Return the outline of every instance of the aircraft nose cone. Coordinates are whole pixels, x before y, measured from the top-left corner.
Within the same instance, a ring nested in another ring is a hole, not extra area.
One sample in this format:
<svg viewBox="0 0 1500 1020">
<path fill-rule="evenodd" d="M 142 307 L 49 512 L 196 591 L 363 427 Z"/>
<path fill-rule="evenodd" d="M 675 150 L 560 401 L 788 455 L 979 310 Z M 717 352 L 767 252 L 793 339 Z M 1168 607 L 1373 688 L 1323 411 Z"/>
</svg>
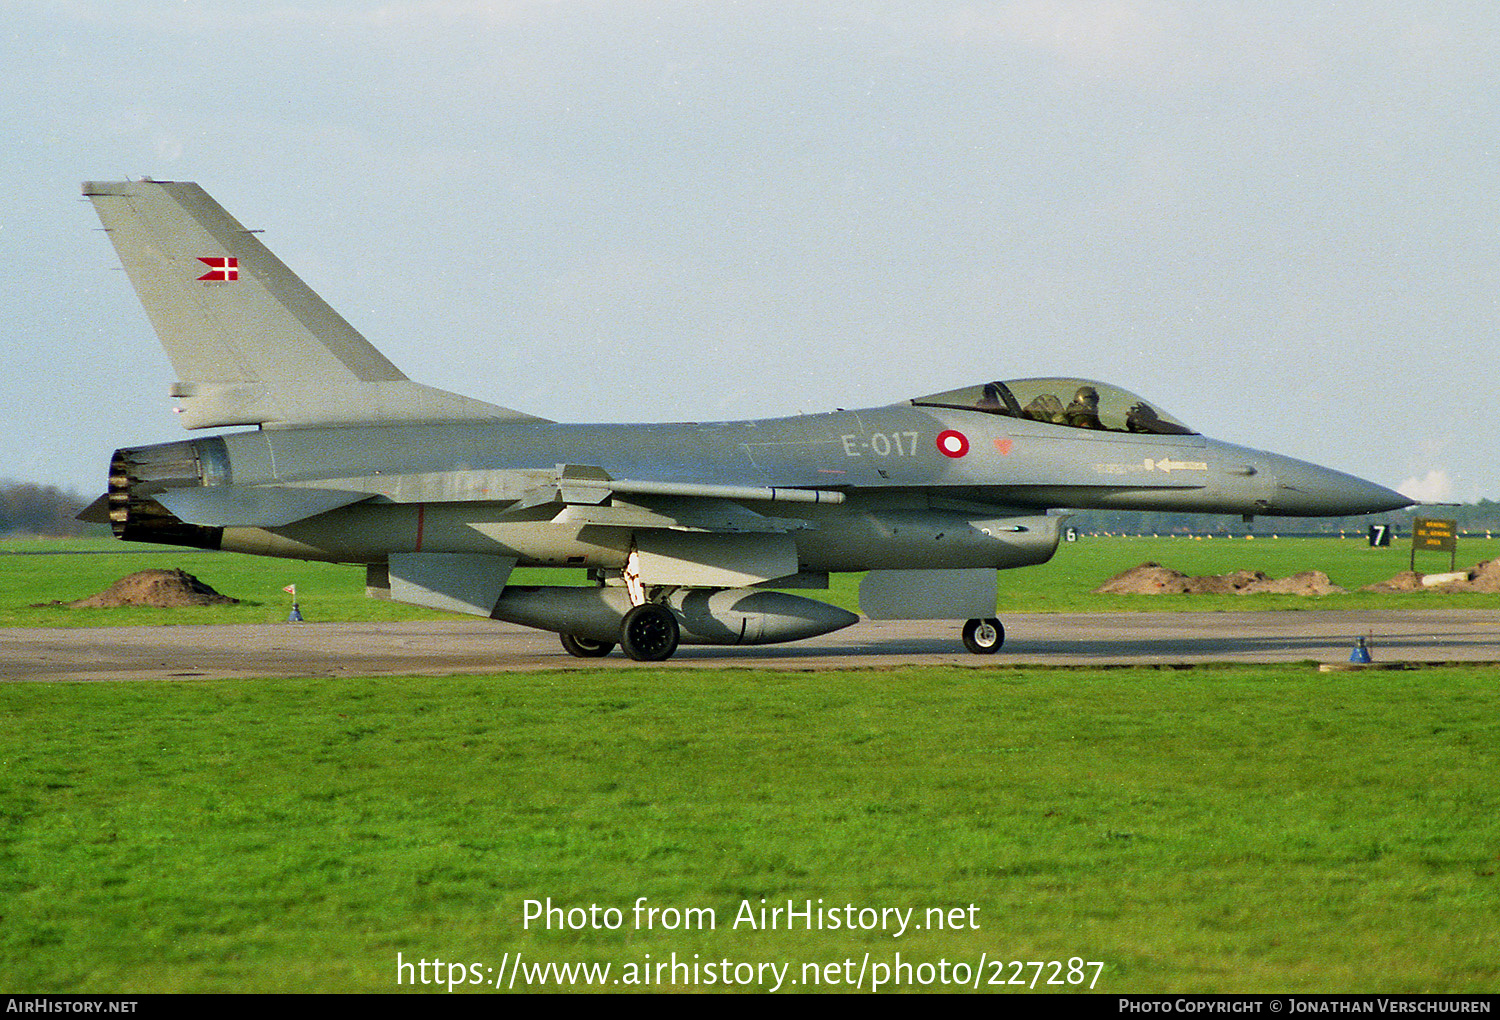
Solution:
<svg viewBox="0 0 1500 1020">
<path fill-rule="evenodd" d="M 1288 458 L 1277 457 L 1272 467 L 1276 481 L 1276 491 L 1271 503 L 1280 512 L 1292 515 L 1323 516 L 1348 516 L 1399 509 L 1417 502 L 1390 489 L 1351 475 Z"/>
</svg>

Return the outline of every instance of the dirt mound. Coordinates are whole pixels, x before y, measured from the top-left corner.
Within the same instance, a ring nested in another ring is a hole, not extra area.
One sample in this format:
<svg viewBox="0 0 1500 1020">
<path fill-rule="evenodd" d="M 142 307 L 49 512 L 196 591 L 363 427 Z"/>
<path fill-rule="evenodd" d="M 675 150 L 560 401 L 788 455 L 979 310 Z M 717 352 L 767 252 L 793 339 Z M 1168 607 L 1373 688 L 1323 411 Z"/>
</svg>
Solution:
<svg viewBox="0 0 1500 1020">
<path fill-rule="evenodd" d="M 1412 571 L 1402 571 L 1386 581 L 1364 586 L 1361 590 L 1380 593 L 1389 593 L 1410 592 L 1424 590 L 1421 581 L 1422 575 Z"/>
<path fill-rule="evenodd" d="M 1500 560 L 1481 561 L 1467 572 L 1466 578 L 1429 586 L 1422 583 L 1423 574 L 1407 571 L 1399 573 L 1387 581 L 1365 586 L 1362 590 L 1381 593 L 1415 591 L 1500 593 Z"/>
<path fill-rule="evenodd" d="M 1242 594 L 1254 593 L 1285 594 L 1316 596 L 1345 593 L 1347 590 L 1332 584 L 1326 573 L 1319 571 L 1304 571 L 1279 580 L 1267 579 L 1242 591 Z"/>
<path fill-rule="evenodd" d="M 1188 579 L 1186 575 L 1153 562 L 1147 562 L 1116 575 L 1094 590 L 1098 594 L 1156 594 L 1160 593 L 1177 594 L 1185 591 L 1181 584 Z"/>
<path fill-rule="evenodd" d="M 64 604 L 72 608 L 108 608 L 126 606 L 146 606 L 170 608 L 225 604 L 237 604 L 239 600 L 222 595 L 192 575 L 180 569 L 167 570 L 152 569 L 137 572 L 119 580 L 106 590 L 90 597 Z"/>
<path fill-rule="evenodd" d="M 1490 593 L 1500 593 L 1500 560 L 1492 560 L 1479 563 L 1469 573 L 1469 590 Z"/>
<path fill-rule="evenodd" d="M 1344 589 L 1332 584 L 1324 572 L 1308 571 L 1280 579 L 1272 579 L 1260 571 L 1241 570 L 1231 574 L 1192 577 L 1154 563 L 1149 562 L 1116 575 L 1094 591 L 1099 594 L 1287 594 L 1314 596 L 1343 593 Z"/>
</svg>

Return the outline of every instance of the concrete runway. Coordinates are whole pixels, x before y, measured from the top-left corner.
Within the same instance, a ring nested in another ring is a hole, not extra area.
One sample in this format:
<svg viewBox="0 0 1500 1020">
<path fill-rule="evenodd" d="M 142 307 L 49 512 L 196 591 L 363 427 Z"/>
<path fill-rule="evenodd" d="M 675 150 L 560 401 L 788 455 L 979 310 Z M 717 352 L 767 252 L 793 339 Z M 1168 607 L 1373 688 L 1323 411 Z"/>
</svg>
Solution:
<svg viewBox="0 0 1500 1020">
<path fill-rule="evenodd" d="M 1391 610 L 1180 613 L 1012 614 L 1005 618 L 1006 646 L 994 656 L 972 656 L 961 647 L 957 624 L 943 621 L 862 622 L 844 631 L 793 644 L 738 648 L 685 646 L 666 664 L 633 663 L 617 651 L 605 659 L 579 660 L 564 653 L 555 635 L 490 621 L 459 619 L 437 622 L 134 627 L 59 629 L 0 629 L 0 680 L 111 680 L 276 677 L 421 676 L 556 669 L 623 669 L 764 668 L 788 670 L 865 669 L 941 664 L 976 668 L 1001 665 L 1097 666 L 1299 662 L 1346 663 L 1357 636 L 1370 636 L 1376 663 L 1500 662 L 1500 610 Z"/>
</svg>

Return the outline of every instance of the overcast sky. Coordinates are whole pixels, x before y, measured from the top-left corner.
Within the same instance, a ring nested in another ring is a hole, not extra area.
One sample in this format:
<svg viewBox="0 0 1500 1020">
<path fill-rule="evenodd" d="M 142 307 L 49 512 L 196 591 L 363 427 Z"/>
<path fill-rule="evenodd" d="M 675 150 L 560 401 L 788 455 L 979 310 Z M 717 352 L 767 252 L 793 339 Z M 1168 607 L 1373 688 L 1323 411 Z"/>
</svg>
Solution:
<svg viewBox="0 0 1500 1020">
<path fill-rule="evenodd" d="M 8 369 L 0 380 L 0 475 L 99 493 L 113 448 L 184 438 L 166 393 L 174 376 L 78 182 L 141 176 L 199 181 L 413 379 L 562 421 L 650 421 L 759 417 L 881 404 L 995 378 L 1074 374 L 1124 385 L 1213 437 L 1300 457 L 1431 499 L 1500 498 L 1494 402 L 1500 262 L 1500 4 L 1415 0 L 1017 0 L 1010 2 L 755 0 L 391 0 L 383 3 L 180 0 L 13 0 L 0 7 L 4 189 L 0 205 L 0 324 Z"/>
</svg>

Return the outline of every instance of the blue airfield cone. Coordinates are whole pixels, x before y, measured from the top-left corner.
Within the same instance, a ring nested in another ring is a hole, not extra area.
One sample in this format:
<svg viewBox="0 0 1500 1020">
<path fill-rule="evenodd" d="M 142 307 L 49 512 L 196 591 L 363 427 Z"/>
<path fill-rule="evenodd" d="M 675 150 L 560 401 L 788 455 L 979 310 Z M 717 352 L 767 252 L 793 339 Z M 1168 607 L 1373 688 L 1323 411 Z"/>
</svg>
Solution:
<svg viewBox="0 0 1500 1020">
<path fill-rule="evenodd" d="M 1366 637 L 1358 637 L 1357 643 L 1350 656 L 1349 662 L 1361 664 L 1370 664 L 1372 660 Z"/>
</svg>

